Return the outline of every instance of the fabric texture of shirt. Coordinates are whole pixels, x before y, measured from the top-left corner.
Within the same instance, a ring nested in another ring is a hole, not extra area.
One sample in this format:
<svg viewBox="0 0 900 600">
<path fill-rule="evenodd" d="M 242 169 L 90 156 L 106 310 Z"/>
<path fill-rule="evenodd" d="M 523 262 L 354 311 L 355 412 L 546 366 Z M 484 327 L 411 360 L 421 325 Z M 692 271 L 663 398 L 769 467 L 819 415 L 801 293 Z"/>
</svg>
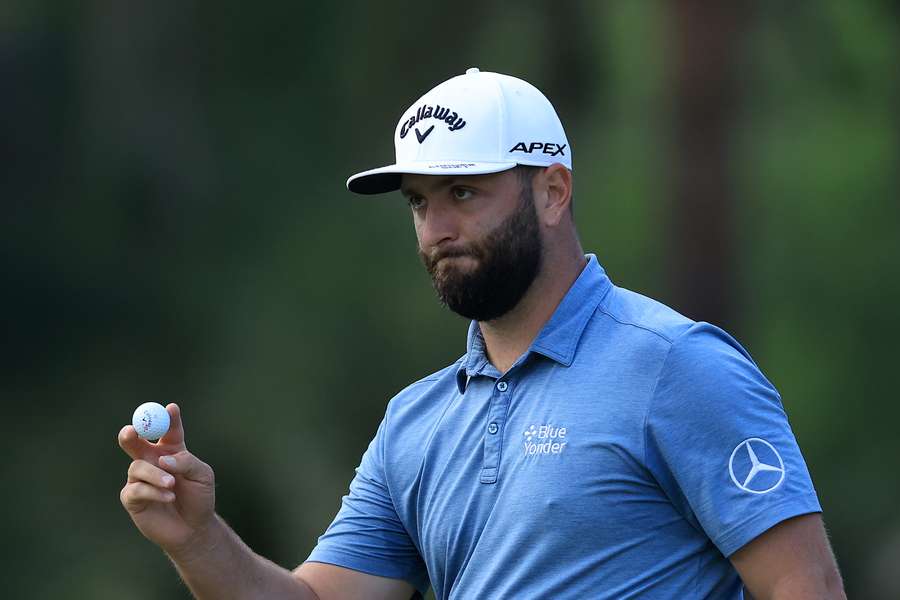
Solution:
<svg viewBox="0 0 900 600">
<path fill-rule="evenodd" d="M 505 598 L 742 598 L 741 581 L 727 557 L 772 526 L 788 518 L 822 510 L 778 394 L 737 341 L 717 327 L 688 319 L 656 301 L 613 285 L 592 254 L 585 268 L 529 348 L 504 375 L 489 363 L 478 323 L 470 324 L 466 354 L 450 366 L 405 388 L 390 401 L 384 418 L 363 457 L 338 514 L 307 560 L 409 581 L 423 594 L 431 584 L 438 599 Z"/>
</svg>

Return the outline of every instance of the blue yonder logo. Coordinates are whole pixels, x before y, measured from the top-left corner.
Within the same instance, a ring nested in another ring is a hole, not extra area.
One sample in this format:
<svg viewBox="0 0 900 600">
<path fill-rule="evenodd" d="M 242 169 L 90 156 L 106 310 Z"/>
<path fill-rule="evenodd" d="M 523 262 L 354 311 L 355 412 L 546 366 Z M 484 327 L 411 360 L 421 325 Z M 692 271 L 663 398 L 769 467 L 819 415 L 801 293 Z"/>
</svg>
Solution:
<svg viewBox="0 0 900 600">
<path fill-rule="evenodd" d="M 550 423 L 541 425 L 530 425 L 524 432 L 524 440 L 523 449 L 525 456 L 535 456 L 551 454 L 561 454 L 564 450 L 568 443 L 567 435 L 569 430 L 566 427 L 558 426 L 557 427 Z"/>
</svg>

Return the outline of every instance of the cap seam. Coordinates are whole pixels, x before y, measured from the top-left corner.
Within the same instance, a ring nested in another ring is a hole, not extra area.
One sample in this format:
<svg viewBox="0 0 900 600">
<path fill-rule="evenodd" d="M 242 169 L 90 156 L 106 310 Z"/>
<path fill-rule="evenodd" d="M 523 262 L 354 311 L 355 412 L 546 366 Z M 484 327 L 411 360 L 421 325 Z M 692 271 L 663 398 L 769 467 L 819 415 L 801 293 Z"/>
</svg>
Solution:
<svg viewBox="0 0 900 600">
<path fill-rule="evenodd" d="M 500 117 L 498 131 L 498 137 L 496 145 L 495 155 L 498 162 L 509 162 L 508 160 L 504 161 L 504 154 L 503 150 L 505 137 L 505 132 L 507 128 L 507 123 L 506 96 L 503 87 L 500 82 L 500 75 L 495 73 L 490 73 L 490 78 L 498 93 L 498 101 Z M 488 76 L 488 73 L 481 73 Z"/>
</svg>

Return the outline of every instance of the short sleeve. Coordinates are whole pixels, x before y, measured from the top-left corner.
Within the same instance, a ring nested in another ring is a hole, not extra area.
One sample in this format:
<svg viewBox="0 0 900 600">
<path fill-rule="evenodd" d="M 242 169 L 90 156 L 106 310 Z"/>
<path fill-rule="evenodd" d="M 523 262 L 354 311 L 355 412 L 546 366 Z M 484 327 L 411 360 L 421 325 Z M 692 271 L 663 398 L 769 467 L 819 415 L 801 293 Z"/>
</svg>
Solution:
<svg viewBox="0 0 900 600">
<path fill-rule="evenodd" d="M 694 525 L 702 529 L 726 557 L 784 519 L 821 510 L 809 473 L 776 390 L 766 379 L 743 348 L 722 330 L 705 323 L 697 323 L 673 342 L 661 371 L 648 409 L 645 433 L 645 462 L 671 500 Z"/>
<path fill-rule="evenodd" d="M 382 422 L 375 437 L 364 454 L 348 493 L 342 500 L 342 505 L 334 520 L 318 541 L 307 561 L 332 564 L 374 575 L 408 581 L 424 595 L 429 586 L 426 566 L 397 514 L 386 482 L 383 455 L 384 422 Z"/>
</svg>

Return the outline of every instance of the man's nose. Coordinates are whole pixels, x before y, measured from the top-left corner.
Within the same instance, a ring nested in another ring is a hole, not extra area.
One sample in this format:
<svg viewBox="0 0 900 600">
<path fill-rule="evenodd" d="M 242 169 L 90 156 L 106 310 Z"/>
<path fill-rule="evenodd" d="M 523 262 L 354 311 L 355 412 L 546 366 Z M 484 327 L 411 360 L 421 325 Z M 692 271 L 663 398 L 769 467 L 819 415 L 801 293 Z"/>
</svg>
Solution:
<svg viewBox="0 0 900 600">
<path fill-rule="evenodd" d="M 419 227 L 419 236 L 420 246 L 424 249 L 440 246 L 444 242 L 457 240 L 458 234 L 458 216 L 452 208 L 442 203 L 433 202 L 428 205 Z"/>
</svg>

